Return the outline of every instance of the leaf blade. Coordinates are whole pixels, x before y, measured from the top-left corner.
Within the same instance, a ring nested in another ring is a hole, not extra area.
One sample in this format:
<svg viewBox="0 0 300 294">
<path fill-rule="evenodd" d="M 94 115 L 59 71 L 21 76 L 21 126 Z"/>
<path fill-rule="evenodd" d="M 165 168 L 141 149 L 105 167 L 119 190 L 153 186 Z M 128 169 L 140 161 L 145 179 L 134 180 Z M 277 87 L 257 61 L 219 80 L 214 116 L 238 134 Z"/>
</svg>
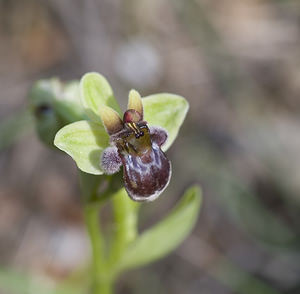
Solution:
<svg viewBox="0 0 300 294">
<path fill-rule="evenodd" d="M 177 247 L 185 238 L 189 234 L 196 222 L 201 203 L 201 192 L 199 186 L 193 186 L 187 190 L 182 198 L 170 214 L 156 225 L 142 233 L 134 242 L 130 244 L 119 264 L 119 270 L 134 268 L 154 261 L 169 253 Z"/>
<path fill-rule="evenodd" d="M 152 95 L 142 98 L 143 102 L 145 116 L 144 119 L 151 125 L 156 126 L 160 126 L 164 128 L 168 131 L 169 136 L 167 141 L 162 147 L 163 151 L 166 151 L 171 145 L 175 139 L 184 120 L 189 109 L 189 105 L 186 99 L 181 96 L 173 94 L 165 93 L 156 94 Z"/>
<path fill-rule="evenodd" d="M 99 175 L 104 174 L 100 166 L 100 159 L 102 152 L 105 148 L 109 146 L 109 137 L 104 128 L 103 125 L 98 124 L 88 121 L 79 121 L 68 125 L 59 130 L 56 135 L 54 142 L 55 146 L 65 152 L 72 157 L 75 161 L 79 169 L 87 173 Z"/>
</svg>

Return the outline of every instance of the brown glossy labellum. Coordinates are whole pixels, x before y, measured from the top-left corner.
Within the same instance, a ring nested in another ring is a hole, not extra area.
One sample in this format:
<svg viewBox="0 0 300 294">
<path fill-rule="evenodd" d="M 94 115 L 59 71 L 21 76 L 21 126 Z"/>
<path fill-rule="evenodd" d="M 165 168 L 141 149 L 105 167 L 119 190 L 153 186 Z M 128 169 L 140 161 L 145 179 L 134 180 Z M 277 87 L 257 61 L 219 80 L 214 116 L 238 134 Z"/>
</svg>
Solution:
<svg viewBox="0 0 300 294">
<path fill-rule="evenodd" d="M 112 146 L 103 151 L 101 161 L 101 165 L 104 171 L 108 174 L 112 174 L 118 171 L 123 164 L 123 176 L 125 188 L 129 196 L 136 201 L 151 201 L 157 198 L 167 186 L 170 180 L 171 174 L 171 165 L 165 154 L 161 149 L 167 138 L 167 133 L 164 129 L 157 127 L 149 127 L 143 119 L 142 101 L 139 95 L 135 90 L 130 90 L 128 106 L 137 108 L 138 109 L 130 108 L 124 114 L 123 120 L 115 117 L 116 112 L 105 111 L 106 117 L 102 120 L 110 136 Z M 107 116 L 108 112 L 112 114 L 112 120 L 110 121 Z"/>
</svg>

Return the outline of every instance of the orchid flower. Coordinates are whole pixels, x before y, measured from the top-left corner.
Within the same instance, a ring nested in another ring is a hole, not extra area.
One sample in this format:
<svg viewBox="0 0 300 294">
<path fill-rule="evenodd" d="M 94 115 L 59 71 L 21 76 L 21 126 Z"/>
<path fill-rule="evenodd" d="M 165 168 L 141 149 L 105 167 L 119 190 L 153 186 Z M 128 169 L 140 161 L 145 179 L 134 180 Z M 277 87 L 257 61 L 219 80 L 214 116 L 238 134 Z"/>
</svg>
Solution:
<svg viewBox="0 0 300 294">
<path fill-rule="evenodd" d="M 104 77 L 96 73 L 89 73 L 84 75 L 80 83 L 81 102 L 87 116 L 90 120 L 77 121 L 66 126 L 59 130 L 55 137 L 54 144 L 73 158 L 77 164 L 78 168 L 87 173 L 96 174 L 115 174 L 123 167 L 123 177 L 125 189 L 132 200 L 139 201 L 151 201 L 157 198 L 162 193 L 169 183 L 171 175 L 171 165 L 164 152 L 173 142 L 186 115 L 188 108 L 188 103 L 183 97 L 168 93 L 157 94 L 142 98 L 136 90 L 130 90 L 128 106 L 123 116 L 113 94 L 112 89 Z"/>
</svg>

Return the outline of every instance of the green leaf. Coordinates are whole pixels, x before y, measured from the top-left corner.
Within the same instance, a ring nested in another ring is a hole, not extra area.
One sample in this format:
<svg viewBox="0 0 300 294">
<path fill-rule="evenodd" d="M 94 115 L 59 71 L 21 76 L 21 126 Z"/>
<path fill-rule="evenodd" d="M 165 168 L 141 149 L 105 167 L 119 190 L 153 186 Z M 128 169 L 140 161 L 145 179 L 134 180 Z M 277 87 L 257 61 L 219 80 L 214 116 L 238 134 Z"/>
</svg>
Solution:
<svg viewBox="0 0 300 294">
<path fill-rule="evenodd" d="M 93 73 L 88 73 L 83 76 L 80 82 L 80 91 L 82 104 L 86 112 L 90 119 L 96 122 L 101 122 L 99 114 L 99 110 L 102 105 L 108 106 L 112 108 L 121 114 L 119 106 L 117 102 L 114 97 L 113 92 L 107 80 L 103 76 L 98 73 L 92 72 Z"/>
<path fill-rule="evenodd" d="M 68 125 L 59 130 L 55 137 L 54 143 L 56 147 L 64 151 L 72 157 L 75 161 L 79 169 L 87 173 L 95 174 L 99 175 L 103 173 L 100 166 L 100 159 L 102 151 L 109 146 L 109 137 L 102 125 L 87 121 L 79 121 Z"/>
<path fill-rule="evenodd" d="M 183 122 L 185 118 L 187 112 L 189 108 L 189 105 L 186 99 L 180 96 L 172 94 L 165 93 L 161 93 L 148 96 L 143 98 L 144 113 L 145 119 L 150 125 L 159 126 L 165 128 L 168 132 L 169 136 L 167 141 L 162 149 L 165 151 L 169 148 L 175 139 L 178 133 L 179 129 Z"/>
<path fill-rule="evenodd" d="M 166 255 L 176 248 L 187 236 L 195 225 L 198 215 L 201 203 L 201 192 L 199 186 L 193 186 L 186 191 L 183 197 L 177 205 L 169 215 L 155 226 L 147 230 L 143 233 L 132 243 L 128 247 L 120 261 L 118 271 L 125 270 L 125 269 L 138 267 L 159 259 Z"/>
</svg>

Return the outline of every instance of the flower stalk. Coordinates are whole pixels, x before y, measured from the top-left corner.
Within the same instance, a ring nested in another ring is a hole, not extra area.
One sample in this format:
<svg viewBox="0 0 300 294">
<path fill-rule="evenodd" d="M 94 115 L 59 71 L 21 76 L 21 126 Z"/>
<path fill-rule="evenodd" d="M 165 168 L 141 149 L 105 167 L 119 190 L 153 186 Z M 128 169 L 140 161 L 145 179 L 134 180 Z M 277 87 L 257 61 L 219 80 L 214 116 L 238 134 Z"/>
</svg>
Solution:
<svg viewBox="0 0 300 294">
<path fill-rule="evenodd" d="M 110 289 L 109 280 L 107 276 L 104 253 L 104 241 L 99 222 L 99 213 L 100 205 L 93 203 L 91 204 L 85 204 L 84 211 L 84 217 L 87 230 L 90 240 L 91 247 L 92 251 L 92 268 L 93 290 L 94 294 L 108 294 L 112 293 Z"/>
<path fill-rule="evenodd" d="M 107 189 L 101 195 L 97 195 L 97 190 L 101 182 L 101 177 L 89 175 L 81 172 L 80 175 L 81 189 L 83 197 L 84 207 L 84 217 L 86 226 L 90 241 L 92 254 L 92 286 L 94 294 L 106 294 L 113 293 L 112 287 L 116 276 L 116 267 L 124 252 L 128 244 L 136 238 L 137 234 L 137 216 L 139 204 L 132 201 L 128 198 L 124 189 L 114 192 L 112 178 L 110 177 Z M 110 198 L 113 206 L 113 222 L 114 232 L 110 247 L 107 255 L 106 248 L 106 239 L 101 229 L 101 224 L 99 219 L 100 211 L 104 202 Z"/>
</svg>

